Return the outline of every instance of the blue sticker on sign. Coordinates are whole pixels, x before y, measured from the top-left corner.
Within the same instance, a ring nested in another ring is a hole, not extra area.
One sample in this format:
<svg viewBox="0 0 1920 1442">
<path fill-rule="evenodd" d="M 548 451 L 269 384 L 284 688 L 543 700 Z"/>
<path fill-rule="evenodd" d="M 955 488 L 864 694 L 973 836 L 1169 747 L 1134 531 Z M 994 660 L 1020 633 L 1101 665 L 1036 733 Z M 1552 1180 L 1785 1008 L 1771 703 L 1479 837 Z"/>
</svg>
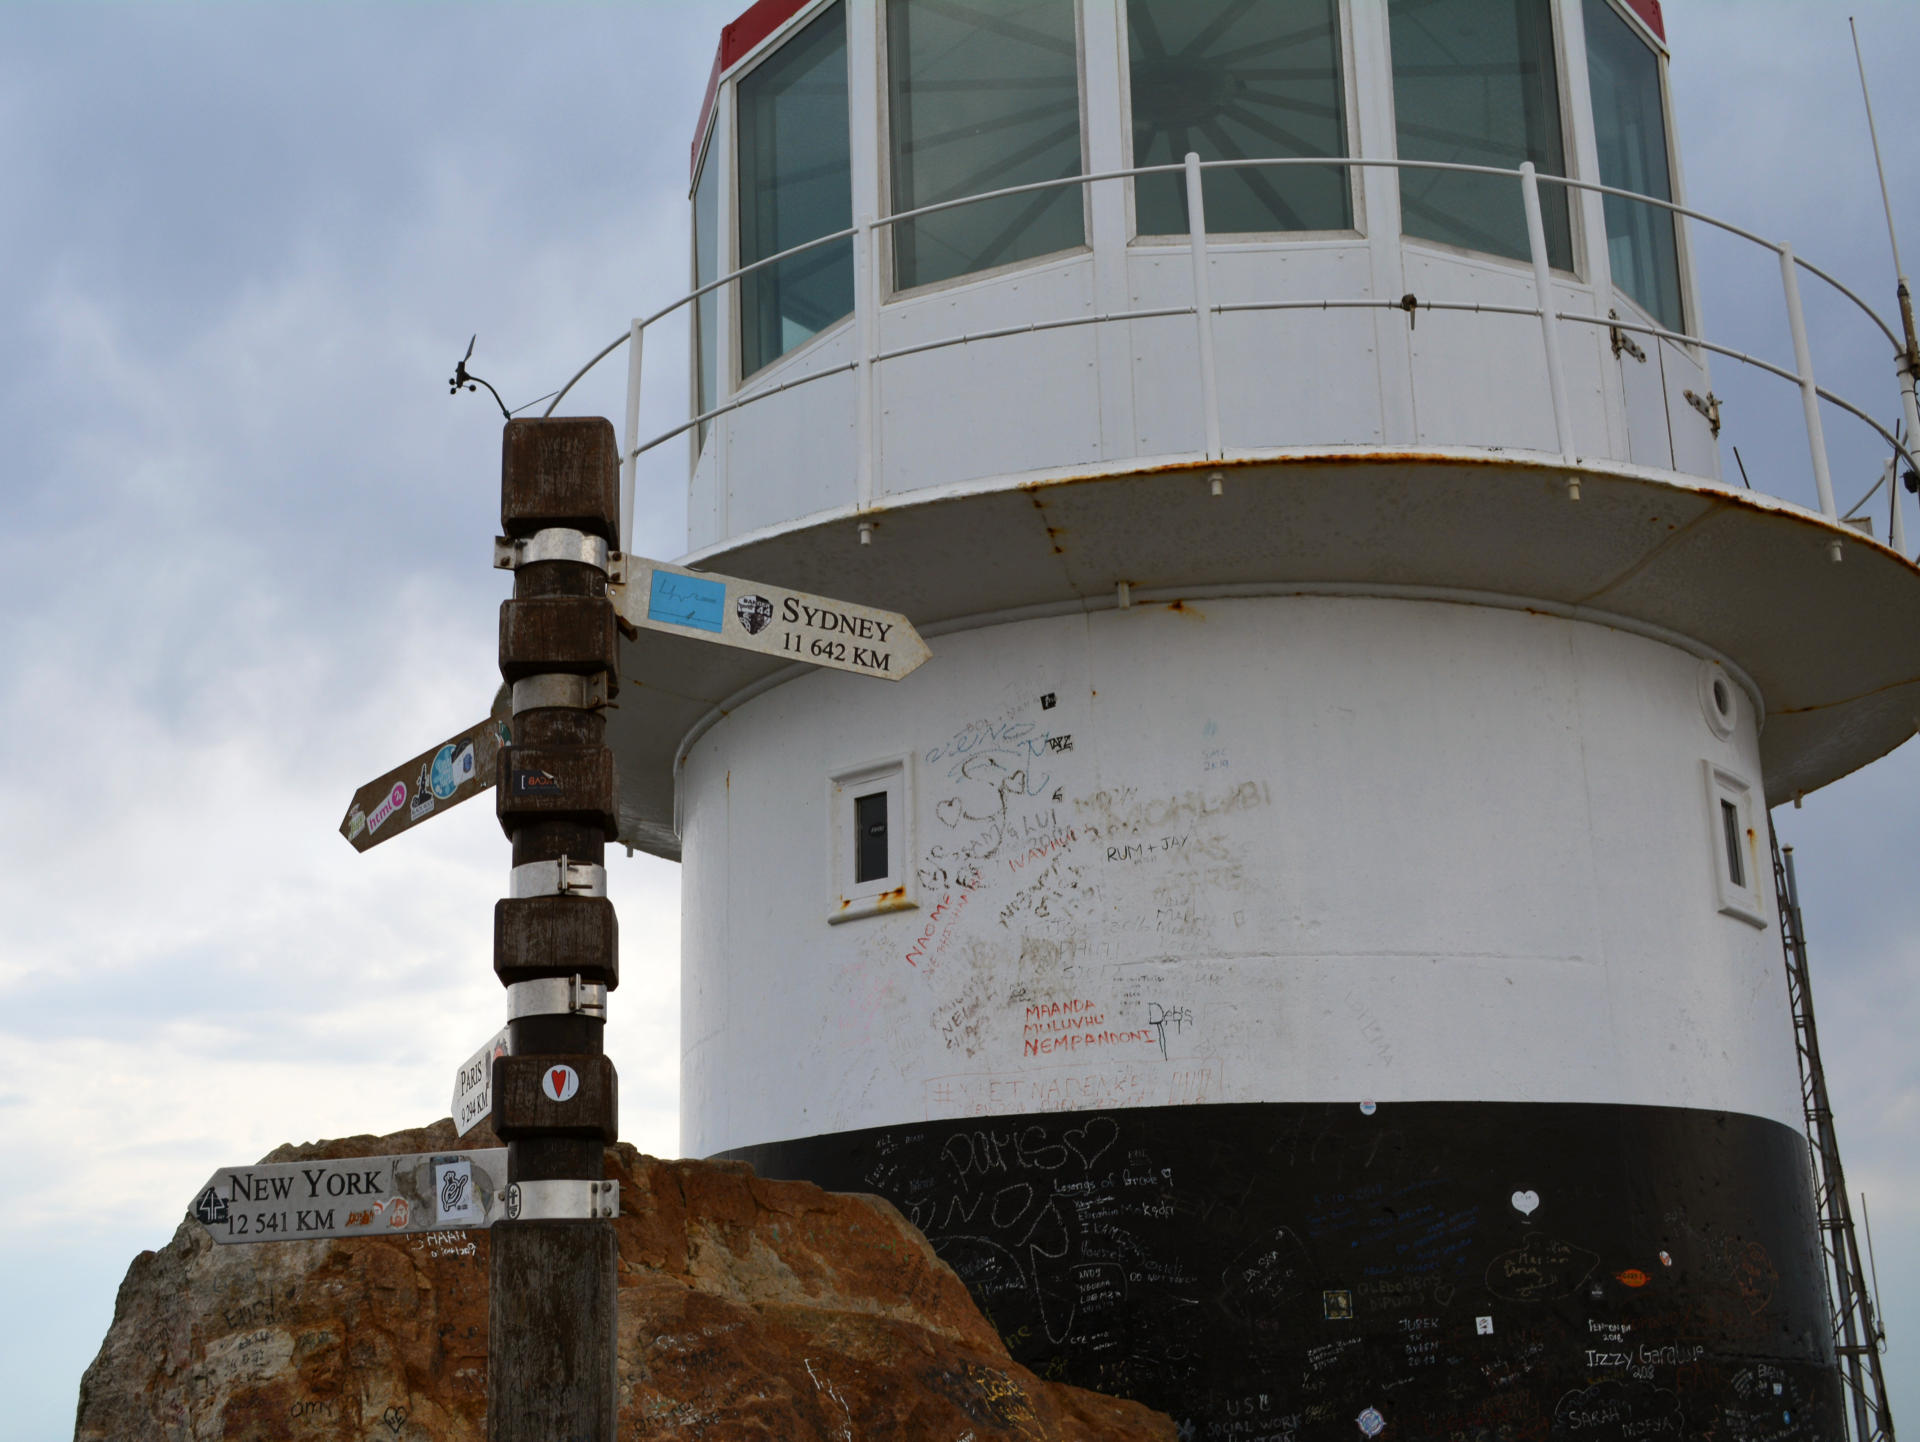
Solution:
<svg viewBox="0 0 1920 1442">
<path fill-rule="evenodd" d="M 722 582 L 657 570 L 652 573 L 647 619 L 718 633 L 722 630 L 726 586 Z"/>
</svg>

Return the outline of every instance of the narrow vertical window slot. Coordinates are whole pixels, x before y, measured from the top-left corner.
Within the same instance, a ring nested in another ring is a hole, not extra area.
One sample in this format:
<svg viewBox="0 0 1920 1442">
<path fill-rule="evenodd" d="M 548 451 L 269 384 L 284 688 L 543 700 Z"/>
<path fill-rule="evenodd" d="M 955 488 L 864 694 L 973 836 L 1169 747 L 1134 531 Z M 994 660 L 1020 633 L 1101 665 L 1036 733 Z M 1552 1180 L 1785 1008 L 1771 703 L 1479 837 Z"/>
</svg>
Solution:
<svg viewBox="0 0 1920 1442">
<path fill-rule="evenodd" d="M 854 806 L 856 866 L 854 880 L 858 884 L 882 880 L 888 873 L 888 796 L 885 791 L 856 797 Z"/>
<path fill-rule="evenodd" d="M 1722 799 L 1720 805 L 1727 859 L 1729 879 L 1734 887 L 1743 888 L 1747 885 L 1741 847 L 1741 820 L 1738 808 L 1732 802 Z"/>
<path fill-rule="evenodd" d="M 710 144 L 702 160 L 693 195 L 694 276 L 695 288 L 713 283 L 719 275 L 718 210 L 718 183 L 719 161 Z M 694 304 L 695 394 L 695 415 L 703 415 L 715 407 L 719 393 L 717 355 L 718 291 L 710 291 L 700 296 Z M 702 420 L 697 429 L 696 454 L 704 446 L 711 422 Z"/>
</svg>

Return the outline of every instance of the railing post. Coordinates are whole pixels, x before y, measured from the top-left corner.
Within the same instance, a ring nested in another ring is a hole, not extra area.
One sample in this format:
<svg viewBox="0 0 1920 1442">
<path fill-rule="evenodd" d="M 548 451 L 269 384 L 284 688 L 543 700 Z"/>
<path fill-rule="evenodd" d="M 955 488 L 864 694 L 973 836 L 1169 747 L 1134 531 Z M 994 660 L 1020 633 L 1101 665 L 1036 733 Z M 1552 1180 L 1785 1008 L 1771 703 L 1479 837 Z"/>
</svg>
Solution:
<svg viewBox="0 0 1920 1442">
<path fill-rule="evenodd" d="M 1207 459 L 1220 459 L 1223 455 L 1219 414 L 1207 237 L 1199 155 L 1190 151 L 1184 157 L 1187 206 L 1189 215 L 1190 239 Z"/>
<path fill-rule="evenodd" d="M 1537 172 L 1530 160 L 1520 166 L 1523 200 L 1546 363 L 1557 444 L 1562 458 L 1570 463 L 1574 457 L 1570 410 L 1567 396 L 1552 289 L 1550 261 L 1547 248 Z M 1570 475 L 1567 482 L 1570 499 L 1578 499 L 1578 478 Z"/>
<path fill-rule="evenodd" d="M 1819 405 L 1819 400 L 1797 277 L 1797 269 L 1790 243 L 1782 243 L 1778 248 L 1782 271 L 1783 287 L 1802 398 L 1804 419 L 1820 512 L 1830 520 L 1837 520 L 1837 514 Z M 1841 559 L 1841 543 L 1836 539 L 1829 543 L 1829 554 L 1836 563 Z"/>
<path fill-rule="evenodd" d="M 875 247 L 877 231 L 872 215 L 859 216 L 853 240 L 853 251 L 857 402 L 856 407 L 856 504 L 862 511 L 872 505 L 874 492 L 875 418 L 873 356 L 875 348 L 876 279 L 879 269 Z M 870 533 L 863 527 L 860 536 L 864 545 Z"/>
<path fill-rule="evenodd" d="M 624 552 L 631 551 L 635 485 L 636 457 L 642 378 L 642 353 L 644 326 L 641 319 L 635 318 L 630 321 L 628 378 L 620 468 L 619 515 L 619 548 Z"/>
</svg>

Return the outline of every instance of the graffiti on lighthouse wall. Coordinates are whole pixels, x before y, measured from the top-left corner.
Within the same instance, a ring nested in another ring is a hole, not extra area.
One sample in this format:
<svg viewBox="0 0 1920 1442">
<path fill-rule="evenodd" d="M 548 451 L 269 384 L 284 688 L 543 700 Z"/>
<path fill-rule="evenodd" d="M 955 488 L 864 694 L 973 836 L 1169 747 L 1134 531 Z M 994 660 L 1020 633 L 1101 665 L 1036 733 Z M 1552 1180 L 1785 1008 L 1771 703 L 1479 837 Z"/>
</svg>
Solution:
<svg viewBox="0 0 1920 1442">
<path fill-rule="evenodd" d="M 1251 1028 L 1270 1032 L 1271 1020 L 1241 1004 L 1233 969 L 1215 958 L 1245 926 L 1251 880 L 1244 832 L 1272 807 L 1271 785 L 1241 769 L 1214 722 L 1196 728 L 1188 749 L 1158 776 L 1119 780 L 1102 773 L 1089 699 L 1030 684 L 924 740 L 916 756 L 920 802 L 913 861 L 922 907 L 862 944 L 861 960 L 835 980 L 846 1010 L 858 1014 L 883 998 L 925 1022 L 907 1027 L 917 1046 L 881 1045 L 929 1117 L 1197 1103 L 1224 1099 L 1227 1049 Z M 872 1027 L 856 1021 L 849 1030 L 872 1039 Z"/>
<path fill-rule="evenodd" d="M 1778 1122 L 1670 1109 L 1427 1102 L 1379 1106 L 1250 1104 L 1171 1109 L 1122 1101 L 1048 1116 L 1015 1081 L 1000 1112 L 743 1149 L 735 1154 L 768 1172 L 886 1196 L 931 1240 L 1023 1363 L 1042 1375 L 1164 1406 L 1194 1442 L 1300 1442 L 1349 1436 L 1370 1412 L 1378 1435 L 1628 1442 L 1719 1436 L 1746 1442 L 1806 1442 L 1838 1434 L 1837 1400 L 1824 1335 L 1786 1320 L 1822 1316 L 1817 1263 L 1804 1254 L 1814 1226 L 1801 1137 Z M 1623 1206 L 1608 1181 L 1625 1170 L 1665 1179 L 1644 1204 Z"/>
</svg>

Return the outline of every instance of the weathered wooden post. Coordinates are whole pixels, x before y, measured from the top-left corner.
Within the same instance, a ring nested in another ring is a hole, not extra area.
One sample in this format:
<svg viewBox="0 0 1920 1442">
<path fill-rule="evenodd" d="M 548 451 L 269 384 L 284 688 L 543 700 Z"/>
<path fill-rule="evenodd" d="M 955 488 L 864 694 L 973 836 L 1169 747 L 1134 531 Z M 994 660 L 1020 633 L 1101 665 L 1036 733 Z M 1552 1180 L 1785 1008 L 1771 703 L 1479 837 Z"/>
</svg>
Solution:
<svg viewBox="0 0 1920 1442">
<path fill-rule="evenodd" d="M 614 772 L 601 709 L 616 687 L 616 623 L 608 588 L 610 554 L 617 544 L 618 468 L 614 429 L 602 418 L 512 420 L 504 427 L 500 539 L 495 563 L 515 573 L 514 595 L 500 610 L 500 668 L 512 690 L 513 742 L 498 759 L 497 814 L 512 844 L 511 895 L 495 905 L 494 966 L 508 993 L 510 1053 L 495 1060 L 492 1124 L 510 1152 L 507 1218 L 492 1231 L 488 1432 L 491 1442 L 613 1442 L 616 1426 L 615 1240 L 609 1218 L 617 1214 L 617 1183 L 603 1181 L 604 1148 L 617 1138 L 617 1077 L 603 1045 L 607 993 L 617 984 L 617 927 L 605 880 L 604 847 L 616 834 Z"/>
</svg>

